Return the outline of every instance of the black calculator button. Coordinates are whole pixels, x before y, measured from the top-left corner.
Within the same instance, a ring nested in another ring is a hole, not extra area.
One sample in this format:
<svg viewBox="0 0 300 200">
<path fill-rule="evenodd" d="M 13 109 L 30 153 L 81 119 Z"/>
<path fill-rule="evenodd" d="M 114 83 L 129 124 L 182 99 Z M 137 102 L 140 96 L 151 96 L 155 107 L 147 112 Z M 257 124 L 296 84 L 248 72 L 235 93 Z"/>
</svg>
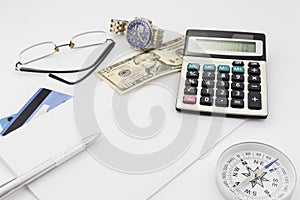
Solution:
<svg viewBox="0 0 300 200">
<path fill-rule="evenodd" d="M 228 98 L 229 96 L 229 91 L 225 89 L 218 89 L 216 92 L 216 96 L 219 97 L 223 97 Z"/>
<path fill-rule="evenodd" d="M 221 107 L 228 107 L 228 99 L 226 98 L 216 98 L 215 103 L 216 106 Z"/>
<path fill-rule="evenodd" d="M 251 91 L 255 91 L 260 92 L 261 90 L 261 85 L 260 84 L 250 83 L 248 85 L 248 90 Z"/>
<path fill-rule="evenodd" d="M 244 99 L 244 92 L 242 91 L 237 90 L 233 90 L 231 93 L 231 97 L 234 98 Z"/>
<path fill-rule="evenodd" d="M 232 81 L 240 82 L 244 82 L 244 75 L 242 74 L 233 74 L 232 77 Z"/>
<path fill-rule="evenodd" d="M 255 75 L 249 75 L 248 78 L 248 82 L 251 83 L 260 83 L 261 82 L 261 78 L 259 76 Z"/>
<path fill-rule="evenodd" d="M 261 101 L 261 94 L 258 92 L 249 92 L 248 95 L 248 107 L 249 109 L 260 110 L 262 108 Z"/>
<path fill-rule="evenodd" d="M 231 107 L 234 108 L 244 108 L 244 100 L 242 99 L 232 99 L 231 102 Z"/>
<path fill-rule="evenodd" d="M 187 71 L 186 76 L 186 78 L 193 78 L 198 79 L 199 77 L 199 72 L 197 71 Z"/>
<path fill-rule="evenodd" d="M 261 65 L 257 62 L 249 62 L 248 66 L 250 67 L 254 67 L 259 68 L 260 66 Z"/>
<path fill-rule="evenodd" d="M 244 90 L 244 83 L 240 82 L 233 82 L 231 85 L 232 90 Z"/>
<path fill-rule="evenodd" d="M 212 80 L 203 80 L 202 83 L 202 87 L 207 88 L 213 88 L 214 86 L 214 81 Z"/>
<path fill-rule="evenodd" d="M 248 74 L 253 75 L 260 75 L 260 69 L 258 68 L 253 67 L 249 67 L 248 70 Z"/>
<path fill-rule="evenodd" d="M 193 79 L 188 78 L 188 80 L 187 78 L 185 84 L 186 86 L 190 86 L 197 87 L 198 85 L 198 80 L 197 79 Z"/>
<path fill-rule="evenodd" d="M 234 66 L 244 66 L 244 62 L 242 61 L 235 61 L 231 64 Z"/>
<path fill-rule="evenodd" d="M 209 97 L 205 96 L 207 97 L 201 97 L 200 100 L 200 104 L 203 105 L 212 106 L 213 104 L 213 98 Z"/>
<path fill-rule="evenodd" d="M 202 75 L 203 79 L 215 79 L 215 75 L 214 72 L 206 72 L 208 71 L 202 73 L 204 74 Z"/>
<path fill-rule="evenodd" d="M 217 80 L 229 81 L 229 73 L 218 73 L 217 78 L 219 79 Z"/>
<path fill-rule="evenodd" d="M 218 81 L 217 84 L 217 88 L 226 89 L 230 88 L 229 87 L 229 82 L 227 81 Z"/>
<path fill-rule="evenodd" d="M 185 86 L 184 93 L 185 94 L 192 95 L 196 95 L 197 93 L 197 88 L 195 87 L 187 86 L 186 88 Z"/>
<path fill-rule="evenodd" d="M 214 90 L 210 88 L 202 88 L 201 91 L 201 96 L 212 96 L 210 97 L 214 96 Z"/>
</svg>

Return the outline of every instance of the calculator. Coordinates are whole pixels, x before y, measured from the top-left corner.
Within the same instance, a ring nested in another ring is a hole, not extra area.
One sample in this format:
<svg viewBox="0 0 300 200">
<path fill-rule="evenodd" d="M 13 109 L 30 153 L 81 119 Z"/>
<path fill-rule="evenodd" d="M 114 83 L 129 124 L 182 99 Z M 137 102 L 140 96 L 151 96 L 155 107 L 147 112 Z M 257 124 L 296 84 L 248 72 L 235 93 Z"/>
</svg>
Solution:
<svg viewBox="0 0 300 200">
<path fill-rule="evenodd" d="M 209 114 L 219 114 L 229 116 L 266 118 L 268 114 L 267 79 L 266 62 L 266 43 L 265 34 L 261 33 L 240 32 L 209 30 L 187 30 L 183 55 L 183 61 L 177 97 L 176 108 L 179 111 L 194 111 Z"/>
</svg>

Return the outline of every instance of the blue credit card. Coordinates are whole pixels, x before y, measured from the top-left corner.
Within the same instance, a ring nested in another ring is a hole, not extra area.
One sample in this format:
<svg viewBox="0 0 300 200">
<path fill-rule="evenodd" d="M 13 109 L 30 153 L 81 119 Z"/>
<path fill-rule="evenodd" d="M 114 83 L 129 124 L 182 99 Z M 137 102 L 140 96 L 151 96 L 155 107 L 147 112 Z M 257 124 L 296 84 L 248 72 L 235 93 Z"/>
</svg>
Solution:
<svg viewBox="0 0 300 200">
<path fill-rule="evenodd" d="M 2 129 L 0 133 L 0 135 L 4 136 L 15 130 L 25 124 L 29 122 L 43 114 L 48 112 L 63 103 L 72 98 L 72 96 L 44 88 L 40 88 L 31 98 L 21 109 L 18 113 L 10 116 L 5 117 L 1 119 L 0 120 L 0 125 Z"/>
</svg>

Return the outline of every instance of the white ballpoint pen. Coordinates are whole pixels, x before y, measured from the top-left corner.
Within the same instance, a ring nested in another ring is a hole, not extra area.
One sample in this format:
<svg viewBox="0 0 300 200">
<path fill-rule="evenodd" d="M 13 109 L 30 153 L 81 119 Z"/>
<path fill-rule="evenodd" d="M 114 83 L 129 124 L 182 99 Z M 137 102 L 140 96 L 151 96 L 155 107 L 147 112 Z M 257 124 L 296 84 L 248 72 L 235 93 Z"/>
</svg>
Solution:
<svg viewBox="0 0 300 200">
<path fill-rule="evenodd" d="M 21 188 L 37 179 L 48 172 L 64 163 L 86 149 L 89 146 L 95 142 L 98 138 L 100 134 L 94 134 L 83 139 L 81 143 L 58 155 L 42 163 L 34 168 L 23 174 L 19 176 L 0 186 L 0 200 L 4 199 L 15 192 Z"/>
</svg>

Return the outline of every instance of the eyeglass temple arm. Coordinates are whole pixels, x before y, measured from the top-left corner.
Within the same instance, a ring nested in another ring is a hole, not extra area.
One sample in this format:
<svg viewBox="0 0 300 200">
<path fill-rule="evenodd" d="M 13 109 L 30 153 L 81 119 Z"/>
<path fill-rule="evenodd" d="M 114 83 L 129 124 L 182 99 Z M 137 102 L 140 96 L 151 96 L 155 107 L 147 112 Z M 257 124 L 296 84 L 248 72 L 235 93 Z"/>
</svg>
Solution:
<svg viewBox="0 0 300 200">
<path fill-rule="evenodd" d="M 62 78 L 51 73 L 48 76 L 54 79 L 69 85 L 74 85 L 82 81 L 95 71 L 97 68 L 103 61 L 108 55 L 111 51 L 115 45 L 115 42 L 111 39 L 106 39 L 112 42 L 107 46 L 103 52 L 95 62 L 90 66 L 84 69 L 83 71 L 86 70 L 93 68 L 92 70 L 88 72 L 88 73 L 78 80 L 73 82 L 69 81 L 66 80 Z"/>
</svg>

